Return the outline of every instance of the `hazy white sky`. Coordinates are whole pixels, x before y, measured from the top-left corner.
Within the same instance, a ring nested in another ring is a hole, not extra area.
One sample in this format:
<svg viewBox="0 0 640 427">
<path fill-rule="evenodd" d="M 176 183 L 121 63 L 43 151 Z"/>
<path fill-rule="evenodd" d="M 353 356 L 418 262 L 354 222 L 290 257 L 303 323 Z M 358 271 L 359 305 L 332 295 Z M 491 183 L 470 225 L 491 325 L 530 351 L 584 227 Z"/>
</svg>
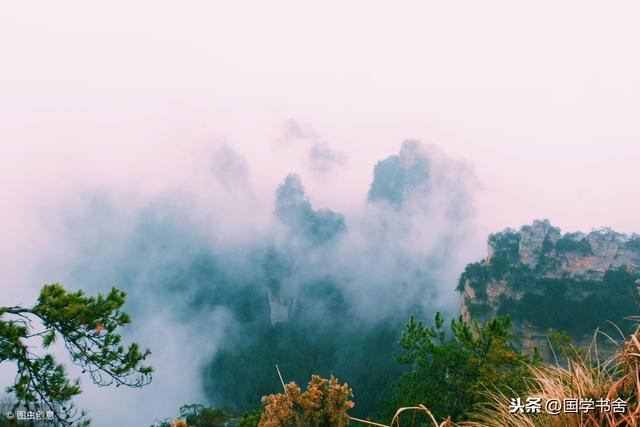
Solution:
<svg viewBox="0 0 640 427">
<path fill-rule="evenodd" d="M 277 185 L 288 172 L 300 172 L 314 204 L 346 212 L 362 208 L 375 162 L 397 152 L 403 139 L 413 138 L 437 144 L 450 156 L 468 162 L 477 174 L 479 235 L 546 217 L 569 232 L 607 225 L 624 232 L 639 232 L 640 132 L 640 4 L 636 2 L 549 1 L 417 2 L 332 1 L 208 2 L 115 1 L 105 2 L 0 2 L 0 257 L 6 267 L 0 273 L 2 296 L 18 294 L 39 255 L 57 249 L 52 239 L 68 201 L 99 190 L 118 195 L 131 210 L 167 190 L 181 188 L 200 195 L 210 191 L 203 176 L 210 172 L 210 151 L 223 142 L 245 156 L 256 193 L 268 203 Z M 316 173 L 307 166 L 305 141 L 282 141 L 291 119 L 302 125 L 308 138 L 330 148 L 342 161 L 329 173 Z"/>
<path fill-rule="evenodd" d="M 279 130 L 290 117 L 313 127 L 332 148 L 345 154 L 348 163 L 334 179 L 317 186 L 316 197 L 339 206 L 364 197 L 374 161 L 394 152 L 405 137 L 436 143 L 451 155 L 473 164 L 482 185 L 481 212 L 488 229 L 519 225 L 545 215 L 568 230 L 607 225 L 626 231 L 639 230 L 640 203 L 636 195 L 640 146 L 640 57 L 637 53 L 640 7 L 634 2 L 417 2 L 413 3 L 343 2 L 205 2 L 171 3 L 155 2 L 82 2 L 3 2 L 0 17 L 0 132 L 3 206 L 11 211 L 34 198 L 56 197 L 54 189 L 114 185 L 160 188 L 172 178 L 164 173 L 167 163 L 188 162 L 187 148 L 225 140 L 249 158 L 253 179 L 269 188 L 299 159 L 276 144 Z"/>
<path fill-rule="evenodd" d="M 206 171 L 205 156 L 214 144 L 227 143 L 247 158 L 253 183 L 266 200 L 287 171 L 301 172 L 311 198 L 319 205 L 346 211 L 362 205 L 375 161 L 396 152 L 402 139 L 415 138 L 441 146 L 450 156 L 467 161 L 476 171 L 480 188 L 478 216 L 483 231 L 488 232 L 546 217 L 568 231 L 608 225 L 625 232 L 639 231 L 640 203 L 636 193 L 640 174 L 640 57 L 637 53 L 639 5 L 635 2 L 422 2 L 262 2 L 196 2 L 178 3 L 152 2 L 80 2 L 0 2 L 0 140 L 1 256 L 19 259 L 44 246 L 52 224 L 42 220 L 42 216 L 54 217 L 65 197 L 101 189 L 121 193 L 138 202 L 175 186 L 198 191 L 197 171 Z M 300 143 L 283 144 L 281 134 L 291 118 L 312 130 L 318 138 L 344 160 L 330 175 L 308 176 Z"/>
</svg>

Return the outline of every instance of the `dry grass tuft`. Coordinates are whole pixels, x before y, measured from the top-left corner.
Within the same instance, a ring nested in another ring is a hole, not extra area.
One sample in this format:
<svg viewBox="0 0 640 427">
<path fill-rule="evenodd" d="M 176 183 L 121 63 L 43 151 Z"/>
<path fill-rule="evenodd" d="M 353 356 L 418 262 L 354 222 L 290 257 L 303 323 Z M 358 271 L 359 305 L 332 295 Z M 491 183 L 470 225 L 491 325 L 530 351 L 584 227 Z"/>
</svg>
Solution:
<svg viewBox="0 0 640 427">
<path fill-rule="evenodd" d="M 400 427 L 401 416 L 405 413 L 412 415 L 410 427 L 416 426 L 416 414 L 420 412 L 425 412 L 432 422 L 434 427 L 453 427 L 453 424 L 450 419 L 450 418 L 439 424 L 433 415 L 424 405 L 421 404 L 414 407 L 404 407 L 397 410 L 392 420 L 390 425 L 382 424 L 366 420 L 350 417 L 350 420 L 361 423 L 381 427 Z"/>
<path fill-rule="evenodd" d="M 593 351 L 581 358 L 568 362 L 567 367 L 554 366 L 550 367 L 531 367 L 532 378 L 531 383 L 531 397 L 540 397 L 543 405 L 541 413 L 511 413 L 508 408 L 513 397 L 491 391 L 487 392 L 488 402 L 473 415 L 479 421 L 463 423 L 464 426 L 509 427 L 556 427 L 621 426 L 638 427 L 640 423 L 640 408 L 638 404 L 640 393 L 640 327 L 626 342 L 624 347 L 616 354 L 603 363 L 592 357 Z M 607 399 L 612 402 L 619 398 L 627 401 L 627 410 L 623 413 L 616 413 L 597 409 L 580 413 L 560 413 L 556 415 L 547 414 L 544 409 L 544 403 L 550 400 L 579 399 L 593 399 L 595 403 L 600 399 Z"/>
<path fill-rule="evenodd" d="M 514 395 L 510 396 L 500 392 L 490 390 L 486 392 L 487 401 L 470 416 L 475 420 L 456 424 L 449 419 L 439 422 L 423 404 L 398 409 L 389 425 L 351 417 L 345 412 L 354 405 L 349 399 L 352 390 L 345 384 L 341 386 L 334 378 L 327 380 L 314 376 L 309 385 L 309 391 L 302 394 L 294 382 L 285 386 L 285 393 L 266 397 L 267 409 L 259 427 L 290 425 L 303 427 L 326 424 L 309 424 L 295 418 L 299 415 L 314 418 L 313 411 L 317 411 L 332 419 L 330 425 L 345 426 L 348 422 L 380 427 L 416 427 L 416 416 L 421 413 L 425 414 L 434 427 L 545 427 L 640 427 L 640 326 L 618 352 L 604 362 L 599 362 L 595 340 L 589 352 L 583 356 L 576 352 L 574 360 L 567 361 L 567 366 L 530 366 L 531 375 L 529 396 L 520 396 L 524 402 L 527 397 L 541 398 L 542 409 L 539 413 L 513 412 L 509 410 Z M 606 399 L 611 402 L 619 398 L 626 402 L 626 412 L 619 412 L 594 410 L 575 413 L 560 412 L 556 415 L 545 413 L 544 404 L 550 400 L 564 401 L 564 399 L 592 399 L 595 403 L 600 399 Z M 284 420 L 293 421 L 289 424 L 274 423 Z M 325 402 L 323 396 L 327 396 L 333 396 Z"/>
</svg>

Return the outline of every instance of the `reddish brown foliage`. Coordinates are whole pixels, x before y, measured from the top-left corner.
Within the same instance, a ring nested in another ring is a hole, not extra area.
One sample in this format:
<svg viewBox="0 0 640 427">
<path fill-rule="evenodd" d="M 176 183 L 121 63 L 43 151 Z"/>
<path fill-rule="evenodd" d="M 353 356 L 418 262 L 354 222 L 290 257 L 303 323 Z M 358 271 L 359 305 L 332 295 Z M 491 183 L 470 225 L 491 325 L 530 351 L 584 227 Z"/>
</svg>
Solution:
<svg viewBox="0 0 640 427">
<path fill-rule="evenodd" d="M 306 391 L 302 393 L 300 388 L 293 381 L 285 386 L 285 393 L 273 394 L 262 398 L 265 408 L 259 424 L 260 427 L 342 427 L 348 425 L 349 417 L 346 411 L 354 407 L 354 402 L 349 399 L 353 396 L 352 390 L 346 383 L 341 385 L 336 378 L 325 379 L 313 374 Z"/>
</svg>

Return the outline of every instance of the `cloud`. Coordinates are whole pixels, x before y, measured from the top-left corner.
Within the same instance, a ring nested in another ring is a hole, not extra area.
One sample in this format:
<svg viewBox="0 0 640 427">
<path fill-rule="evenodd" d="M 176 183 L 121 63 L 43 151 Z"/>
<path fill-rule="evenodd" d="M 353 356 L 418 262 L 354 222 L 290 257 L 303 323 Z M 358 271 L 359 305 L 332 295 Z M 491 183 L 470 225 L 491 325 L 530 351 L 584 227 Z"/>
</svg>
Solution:
<svg viewBox="0 0 640 427">
<path fill-rule="evenodd" d="M 328 143 L 321 137 L 311 125 L 301 123 L 293 119 L 289 119 L 285 124 L 281 133 L 279 140 L 281 144 L 292 146 L 298 145 L 304 148 L 305 152 L 307 167 L 313 172 L 317 174 L 325 174 L 330 172 L 334 169 L 346 165 L 346 157 L 341 153 L 332 149 Z"/>
<path fill-rule="evenodd" d="M 126 336 L 152 348 L 158 383 L 138 391 L 95 390 L 90 385 L 79 403 L 91 411 L 98 427 L 120 423 L 148 423 L 177 411 L 180 405 L 195 401 L 241 409 L 253 407 L 261 395 L 274 391 L 273 363 L 277 363 L 295 379 L 302 382 L 312 373 L 334 373 L 348 380 L 359 394 L 359 409 L 364 413 L 375 405 L 374 386 L 358 366 L 374 362 L 386 376 L 379 381 L 389 381 L 398 371 L 393 356 L 397 335 L 411 312 L 428 317 L 437 309 L 452 315 L 457 309 L 456 278 L 469 258 L 464 246 L 473 229 L 473 175 L 463 164 L 450 159 L 436 147 L 406 140 L 398 152 L 375 165 L 367 199 L 359 212 L 344 214 L 329 206 L 315 206 L 299 174 L 289 173 L 268 195 L 260 194 L 252 185 L 250 164 L 229 145 L 219 145 L 193 161 L 208 168 L 208 176 L 195 167 L 193 179 L 182 177 L 187 186 L 172 186 L 136 206 L 125 205 L 117 191 L 75 194 L 67 200 L 52 240 L 62 242 L 61 251 L 52 251 L 39 261 L 40 274 L 50 274 L 72 287 L 94 292 L 116 285 L 128 291 L 127 309 L 135 321 Z M 144 413 L 128 416 L 105 409 L 116 406 L 132 412 L 137 405 Z M 297 137 L 307 133 L 295 125 L 290 132 Z"/>
</svg>

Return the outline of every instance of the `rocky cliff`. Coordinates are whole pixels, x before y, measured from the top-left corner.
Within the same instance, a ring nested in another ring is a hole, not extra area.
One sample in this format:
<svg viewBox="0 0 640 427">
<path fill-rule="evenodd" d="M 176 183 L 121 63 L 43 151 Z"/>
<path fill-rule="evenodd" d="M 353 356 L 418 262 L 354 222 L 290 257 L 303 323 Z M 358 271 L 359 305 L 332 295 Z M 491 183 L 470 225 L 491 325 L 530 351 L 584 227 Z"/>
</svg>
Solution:
<svg viewBox="0 0 640 427">
<path fill-rule="evenodd" d="M 507 314 L 513 318 L 516 336 L 524 348 L 536 346 L 540 349 L 548 348 L 547 339 L 550 330 L 562 331 L 582 345 L 589 341 L 595 329 L 613 322 L 625 331 L 634 326 L 627 317 L 640 314 L 640 296 L 636 283 L 640 269 L 640 236 L 636 234 L 629 236 L 606 228 L 595 230 L 588 234 L 578 233 L 563 233 L 546 220 L 539 220 L 518 230 L 508 229 L 489 236 L 487 256 L 483 261 L 469 264 L 460 278 L 458 290 L 461 296 L 461 313 L 465 319 L 485 320 L 494 315 Z"/>
</svg>

